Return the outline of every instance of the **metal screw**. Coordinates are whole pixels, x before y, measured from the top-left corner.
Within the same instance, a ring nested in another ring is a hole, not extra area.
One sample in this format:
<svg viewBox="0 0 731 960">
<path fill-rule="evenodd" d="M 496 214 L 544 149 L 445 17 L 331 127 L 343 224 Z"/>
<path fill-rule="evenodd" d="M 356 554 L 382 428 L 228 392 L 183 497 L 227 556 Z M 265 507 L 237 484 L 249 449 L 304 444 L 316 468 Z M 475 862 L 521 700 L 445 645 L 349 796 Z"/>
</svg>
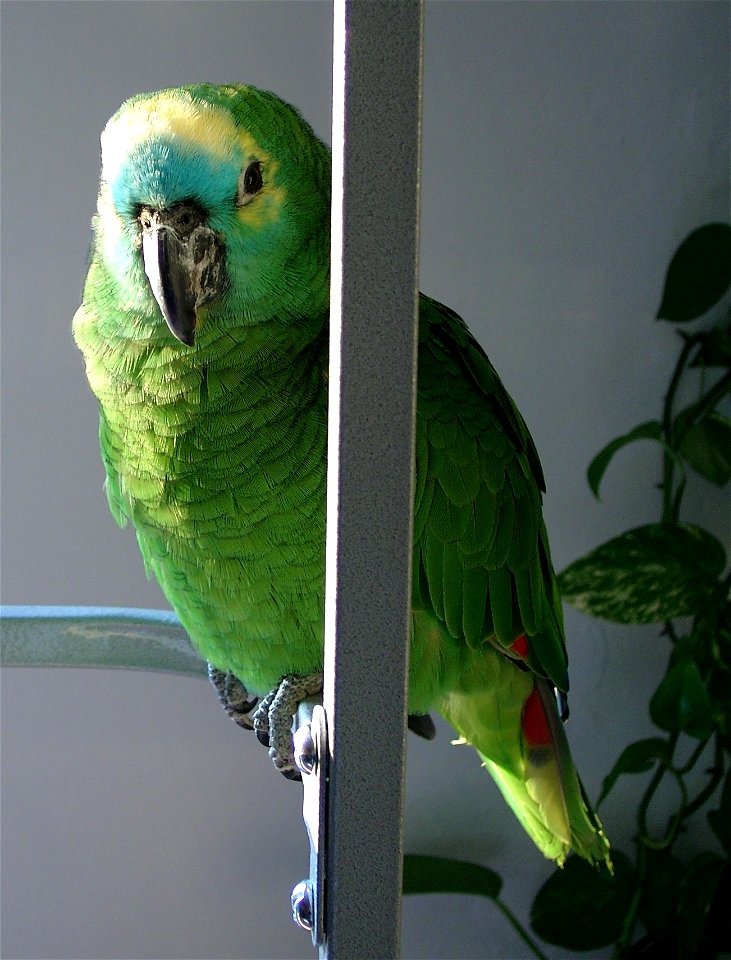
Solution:
<svg viewBox="0 0 731 960">
<path fill-rule="evenodd" d="M 316 747 L 312 734 L 311 724 L 304 724 L 298 728 L 295 732 L 293 740 L 294 752 L 294 759 L 299 769 L 305 774 L 311 774 L 315 770 L 318 760 Z"/>
<path fill-rule="evenodd" d="M 292 914 L 294 922 L 305 930 L 312 931 L 314 924 L 314 907 L 312 883 L 308 880 L 304 880 L 295 885 L 292 891 L 291 898 L 291 902 Z"/>
</svg>

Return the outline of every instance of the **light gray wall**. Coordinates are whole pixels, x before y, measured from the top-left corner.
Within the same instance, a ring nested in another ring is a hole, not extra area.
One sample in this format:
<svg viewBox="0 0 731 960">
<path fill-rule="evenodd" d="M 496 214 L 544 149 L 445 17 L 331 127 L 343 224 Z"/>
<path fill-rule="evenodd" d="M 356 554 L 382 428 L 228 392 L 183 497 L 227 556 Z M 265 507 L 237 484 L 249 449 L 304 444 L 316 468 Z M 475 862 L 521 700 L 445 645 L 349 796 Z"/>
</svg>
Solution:
<svg viewBox="0 0 731 960">
<path fill-rule="evenodd" d="M 665 267 L 678 242 L 696 225 L 729 215 L 729 5 L 719 2 L 608 3 L 427 3 L 421 288 L 461 312 L 486 348 L 525 415 L 540 449 L 548 483 L 546 513 L 557 569 L 621 529 L 657 518 L 657 453 L 648 444 L 626 450 L 606 479 L 602 504 L 594 502 L 583 480 L 586 464 L 604 442 L 657 412 L 678 340 L 670 328 L 653 322 Z M 330 7 L 321 2 L 5 2 L 2 7 L 3 239 L 3 602 L 165 606 L 155 585 L 145 580 L 131 531 L 118 531 L 107 512 L 96 445 L 96 411 L 68 327 L 81 293 L 98 172 L 98 135 L 109 115 L 132 93 L 198 80 L 253 82 L 297 104 L 325 139 L 330 123 Z M 309 939 L 288 920 L 288 889 L 306 873 L 307 847 L 300 816 L 300 790 L 275 776 L 263 751 L 224 717 L 205 682 L 126 673 L 11 670 L 3 681 L 3 956 L 9 958 L 310 957 Z M 410 742 L 407 850 L 475 858 L 507 875 L 505 896 L 522 917 L 549 868 L 517 826 L 471 751 L 452 748 L 443 726 L 437 744 Z M 666 649 L 653 630 L 615 628 L 568 614 L 573 691 L 570 736 L 585 783 L 593 796 L 622 745 L 650 729 L 645 704 L 665 665 Z M 405 957 L 524 957 L 525 950 L 489 903 L 462 897 L 407 900 L 404 921 Z M 617 846 L 628 845 L 633 827 L 629 817 L 637 785 L 630 784 L 606 805 L 604 824 Z M 703 519 L 728 538 L 727 497 L 695 490 L 687 519 Z"/>
</svg>

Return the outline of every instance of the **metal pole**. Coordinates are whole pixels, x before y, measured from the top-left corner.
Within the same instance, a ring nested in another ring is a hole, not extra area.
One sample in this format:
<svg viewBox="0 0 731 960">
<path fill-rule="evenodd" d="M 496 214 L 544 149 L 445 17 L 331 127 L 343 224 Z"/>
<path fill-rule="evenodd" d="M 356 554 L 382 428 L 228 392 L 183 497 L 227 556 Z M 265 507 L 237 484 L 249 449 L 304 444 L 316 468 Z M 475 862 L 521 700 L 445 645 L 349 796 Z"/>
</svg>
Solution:
<svg viewBox="0 0 731 960">
<path fill-rule="evenodd" d="M 413 449 L 416 367 L 418 212 L 422 38 L 422 0 L 336 0 L 334 34 L 331 330 L 324 704 L 328 723 L 330 766 L 328 796 L 325 916 L 326 941 L 319 956 L 340 959 L 395 957 L 399 954 L 406 696 L 407 688 L 413 486 Z"/>
</svg>

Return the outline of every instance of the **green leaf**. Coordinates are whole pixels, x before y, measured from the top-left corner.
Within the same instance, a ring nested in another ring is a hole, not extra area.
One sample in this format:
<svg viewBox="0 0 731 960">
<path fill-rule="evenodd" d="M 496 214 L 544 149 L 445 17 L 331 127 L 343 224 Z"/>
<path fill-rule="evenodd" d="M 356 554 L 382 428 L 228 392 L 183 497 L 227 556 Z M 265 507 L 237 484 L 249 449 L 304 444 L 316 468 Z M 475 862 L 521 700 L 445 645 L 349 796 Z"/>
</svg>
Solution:
<svg viewBox="0 0 731 960">
<path fill-rule="evenodd" d="M 6 666 L 56 666 L 140 669 L 206 676 L 206 664 L 192 648 L 186 632 L 174 614 L 168 611 L 118 608 L 2 606 L 0 610 L 2 621 L 2 664 Z"/>
<path fill-rule="evenodd" d="M 667 850 L 655 850 L 648 846 L 645 850 L 645 875 L 642 887 L 642 897 L 640 903 L 639 914 L 643 924 L 656 939 L 672 944 L 676 937 L 676 928 L 677 906 L 680 886 L 685 870 L 683 862 Z"/>
<path fill-rule="evenodd" d="M 603 947 L 617 940 L 633 896 L 633 867 L 628 858 L 619 851 L 613 851 L 614 876 L 593 867 L 577 856 L 570 856 L 562 869 L 554 873 L 540 889 L 532 905 L 530 922 L 534 931 L 549 943 L 573 950 L 588 950 Z"/>
<path fill-rule="evenodd" d="M 626 434 L 614 439 L 608 444 L 594 457 L 587 470 L 587 479 L 594 496 L 599 500 L 599 487 L 604 474 L 615 453 L 625 446 L 638 440 L 647 439 L 661 441 L 662 429 L 660 422 L 653 420 L 641 424 Z"/>
<path fill-rule="evenodd" d="M 726 556 L 723 546 L 716 538 L 700 527 L 684 524 L 653 524 L 625 532 L 572 564 L 559 575 L 558 583 L 563 599 L 578 609 L 591 615 L 624 624 L 649 624 L 689 615 L 703 608 L 718 589 L 717 581 L 725 566 Z"/>
<path fill-rule="evenodd" d="M 731 924 L 729 920 L 729 904 L 731 904 L 731 861 L 727 861 L 721 877 L 710 909 L 706 931 L 706 935 L 710 939 L 712 947 L 724 955 L 731 953 Z"/>
<path fill-rule="evenodd" d="M 719 809 L 708 811 L 707 816 L 710 826 L 727 854 L 731 858 L 731 768 L 726 773 Z"/>
<path fill-rule="evenodd" d="M 689 366 L 693 367 L 718 367 L 727 368 L 731 367 L 731 326 L 728 322 L 714 327 L 704 335 L 699 348 Z"/>
<path fill-rule="evenodd" d="M 706 686 L 695 662 L 691 657 L 685 657 L 672 665 L 656 690 L 650 701 L 650 714 L 653 721 L 660 728 L 669 731 L 685 731 L 689 736 L 702 740 L 709 738 L 714 731 L 714 721 L 713 710 Z"/>
<path fill-rule="evenodd" d="M 423 894 L 446 893 L 477 895 L 497 900 L 502 887 L 502 879 L 498 874 L 486 867 L 470 862 L 430 856 L 406 854 L 403 863 L 403 894 Z"/>
<path fill-rule="evenodd" d="M 597 806 L 605 799 L 621 775 L 641 773 L 650 770 L 658 760 L 666 760 L 668 754 L 666 741 L 659 738 L 649 738 L 632 743 L 626 747 L 603 782 L 601 792 L 597 802 Z"/>
<path fill-rule="evenodd" d="M 710 655 L 714 673 L 725 684 L 731 683 L 731 600 L 724 598 L 719 595 L 719 602 L 717 606 L 710 608 L 705 617 L 700 618 L 696 626 L 696 632 L 703 647 Z M 725 686 L 726 694 L 731 687 Z"/>
<path fill-rule="evenodd" d="M 677 323 L 688 322 L 706 313 L 723 295 L 731 282 L 731 226 L 724 223 L 711 223 L 703 226 L 692 232 L 680 245 L 673 257 L 667 271 L 662 299 L 657 318 Z"/>
<path fill-rule="evenodd" d="M 697 952 L 706 931 L 709 915 L 726 867 L 726 861 L 715 853 L 704 851 L 696 856 L 687 866 L 681 887 L 678 906 L 677 957 L 692 958 L 697 957 Z"/>
<path fill-rule="evenodd" d="M 699 474 L 718 486 L 723 486 L 731 480 L 731 419 L 715 412 L 707 416 L 699 422 L 690 426 L 683 436 L 680 447 L 680 453 L 687 463 Z"/>
</svg>

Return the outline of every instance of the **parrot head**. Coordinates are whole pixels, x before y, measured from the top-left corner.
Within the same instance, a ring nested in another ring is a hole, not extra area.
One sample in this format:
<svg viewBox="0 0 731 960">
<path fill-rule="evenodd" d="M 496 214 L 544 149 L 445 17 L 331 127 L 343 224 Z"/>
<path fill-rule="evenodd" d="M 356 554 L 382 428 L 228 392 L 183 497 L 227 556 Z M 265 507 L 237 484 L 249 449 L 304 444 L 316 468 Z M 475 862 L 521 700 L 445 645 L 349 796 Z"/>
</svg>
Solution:
<svg viewBox="0 0 731 960">
<path fill-rule="evenodd" d="M 129 331 L 136 338 L 158 337 L 165 324 L 180 343 L 191 347 L 207 327 L 219 331 L 274 319 L 288 324 L 315 311 L 326 312 L 328 298 L 330 154 L 297 112 L 273 94 L 246 86 L 221 87 L 202 84 L 137 96 L 126 102 L 110 120 L 102 135 L 102 166 L 98 213 L 94 223 L 98 253 L 116 282 L 124 305 L 135 320 Z"/>
</svg>

